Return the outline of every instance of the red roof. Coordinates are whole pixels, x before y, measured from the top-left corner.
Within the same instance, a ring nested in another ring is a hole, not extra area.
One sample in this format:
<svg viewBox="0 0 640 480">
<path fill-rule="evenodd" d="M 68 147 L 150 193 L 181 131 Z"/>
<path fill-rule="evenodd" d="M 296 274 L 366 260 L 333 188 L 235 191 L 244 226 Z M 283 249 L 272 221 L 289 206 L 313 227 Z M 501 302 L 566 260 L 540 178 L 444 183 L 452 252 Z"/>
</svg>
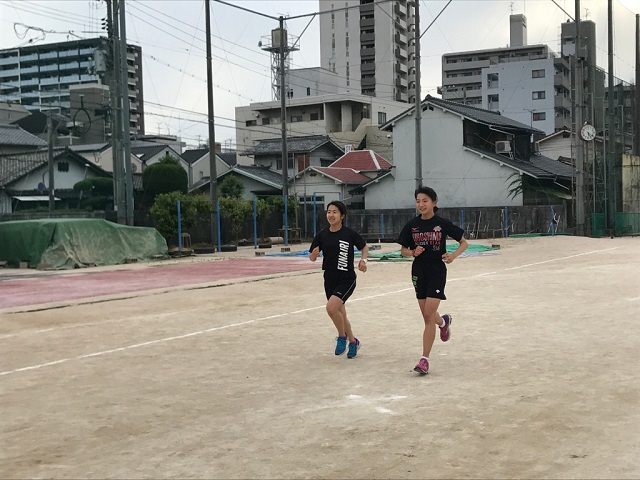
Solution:
<svg viewBox="0 0 640 480">
<path fill-rule="evenodd" d="M 350 168 L 321 167 L 310 167 L 313 169 L 318 171 L 327 176 L 339 181 L 344 184 L 357 185 L 363 184 L 370 181 L 370 178 L 357 172 Z"/>
<path fill-rule="evenodd" d="M 348 168 L 357 171 L 374 171 L 387 170 L 392 168 L 392 164 L 383 157 L 371 150 L 352 150 L 339 158 L 329 166 L 331 167 L 342 168 Z"/>
</svg>

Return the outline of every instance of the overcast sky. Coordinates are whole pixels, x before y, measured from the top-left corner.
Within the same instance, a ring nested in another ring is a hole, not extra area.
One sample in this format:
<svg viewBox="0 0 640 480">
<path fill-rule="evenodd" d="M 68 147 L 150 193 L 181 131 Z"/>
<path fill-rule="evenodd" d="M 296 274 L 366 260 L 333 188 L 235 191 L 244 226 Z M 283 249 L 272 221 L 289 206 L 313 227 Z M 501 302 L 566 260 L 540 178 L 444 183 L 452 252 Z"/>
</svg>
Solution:
<svg viewBox="0 0 640 480">
<path fill-rule="evenodd" d="M 142 46 L 146 132 L 180 135 L 190 145 L 208 139 L 206 117 L 186 111 L 207 113 L 204 0 L 127 0 L 127 41 Z M 550 0 L 454 0 L 422 39 L 422 95 L 434 94 L 441 81 L 441 55 L 446 53 L 508 46 L 509 39 L 509 14 L 522 12 L 527 16 L 529 44 L 545 43 L 559 53 L 560 25 L 569 17 Z M 270 57 L 257 46 L 259 40 L 277 26 L 277 22 L 212 1 L 212 21 L 215 89 L 216 141 L 235 146 L 234 108 L 255 101 L 271 101 Z M 99 35 L 101 18 L 106 16 L 106 3 L 102 0 L 0 0 L 0 48 L 12 48 L 29 44 L 40 44 Z M 613 0 L 614 18 L 615 76 L 632 83 L 635 73 L 635 14 L 640 12 L 640 0 Z M 582 0 L 582 17 L 596 22 L 598 66 L 607 69 L 607 0 Z M 263 1 L 253 0 L 233 3 L 274 16 L 310 13 L 318 10 L 318 0 Z M 300 40 L 300 50 L 292 55 L 292 68 L 320 66 L 319 23 L 316 16 Z M 423 30 L 446 4 L 445 0 L 421 0 L 421 25 Z M 309 18 L 288 21 L 288 30 L 298 36 L 307 25 Z M 556 0 L 557 4 L 573 16 L 575 0 Z M 29 27 L 44 29 L 44 33 Z"/>
</svg>

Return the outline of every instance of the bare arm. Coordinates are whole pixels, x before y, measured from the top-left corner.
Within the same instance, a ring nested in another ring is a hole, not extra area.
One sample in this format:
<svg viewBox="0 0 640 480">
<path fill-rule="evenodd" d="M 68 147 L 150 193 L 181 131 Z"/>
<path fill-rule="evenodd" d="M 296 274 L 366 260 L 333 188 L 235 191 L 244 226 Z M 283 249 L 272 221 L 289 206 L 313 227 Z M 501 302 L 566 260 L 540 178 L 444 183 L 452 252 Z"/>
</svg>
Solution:
<svg viewBox="0 0 640 480">
<path fill-rule="evenodd" d="M 458 247 L 454 252 L 450 253 L 445 253 L 442 258 L 444 262 L 448 264 L 452 263 L 455 259 L 467 249 L 468 243 L 466 239 L 462 237 L 459 243 Z"/>
<path fill-rule="evenodd" d="M 366 272 L 367 268 L 368 251 L 369 249 L 368 245 L 365 245 L 362 250 L 361 253 L 361 258 L 358 265 L 358 269 L 363 272 Z"/>
</svg>

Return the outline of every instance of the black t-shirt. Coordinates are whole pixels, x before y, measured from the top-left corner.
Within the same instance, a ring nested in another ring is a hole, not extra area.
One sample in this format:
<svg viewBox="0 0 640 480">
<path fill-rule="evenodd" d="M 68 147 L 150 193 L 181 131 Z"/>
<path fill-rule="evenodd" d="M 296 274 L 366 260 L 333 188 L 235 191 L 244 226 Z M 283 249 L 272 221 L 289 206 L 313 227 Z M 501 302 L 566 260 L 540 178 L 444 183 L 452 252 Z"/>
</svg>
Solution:
<svg viewBox="0 0 640 480">
<path fill-rule="evenodd" d="M 426 250 L 416 257 L 414 261 L 421 262 L 427 262 L 442 261 L 442 257 L 446 252 L 446 237 L 448 236 L 459 242 L 463 238 L 464 230 L 455 225 L 448 220 L 436 215 L 427 220 L 423 220 L 419 214 L 404 226 L 397 241 L 403 246 L 412 250 L 421 245 Z"/>
<path fill-rule="evenodd" d="M 353 264 L 354 262 L 354 246 L 360 250 L 365 247 L 366 241 L 355 231 L 343 225 L 342 228 L 336 232 L 331 232 L 328 227 L 319 232 L 313 240 L 309 250 L 311 252 L 314 248 L 319 246 L 320 250 L 323 254 L 323 260 L 322 269 L 327 271 L 348 272 L 355 273 Z"/>
</svg>

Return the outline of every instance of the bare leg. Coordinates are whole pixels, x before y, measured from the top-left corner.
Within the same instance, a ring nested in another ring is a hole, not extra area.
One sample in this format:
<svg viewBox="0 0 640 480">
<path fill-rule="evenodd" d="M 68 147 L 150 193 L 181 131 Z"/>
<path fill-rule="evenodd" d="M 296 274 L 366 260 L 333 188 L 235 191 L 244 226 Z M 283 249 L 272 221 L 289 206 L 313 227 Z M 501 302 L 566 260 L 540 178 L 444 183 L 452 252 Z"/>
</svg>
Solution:
<svg viewBox="0 0 640 480">
<path fill-rule="evenodd" d="M 326 310 L 328 314 L 332 320 L 338 332 L 338 336 L 347 336 L 346 324 L 348 324 L 348 320 L 346 318 L 346 312 L 344 309 L 344 305 L 342 301 L 339 297 L 335 296 L 331 296 L 326 305 Z M 350 324 L 349 329 L 350 331 Z"/>
<path fill-rule="evenodd" d="M 348 337 L 348 340 L 350 343 L 355 342 L 355 337 L 352 331 L 351 325 L 348 319 L 345 306 L 343 303 L 341 306 L 341 311 L 343 315 L 344 321 L 345 332 Z"/>
<path fill-rule="evenodd" d="M 436 329 L 436 325 L 442 325 L 442 320 L 437 311 L 438 307 L 440 303 L 440 299 L 432 298 L 428 298 L 424 299 L 419 299 L 418 301 L 425 325 L 423 333 L 423 356 L 428 357 L 429 355 L 435 339 Z"/>
</svg>

